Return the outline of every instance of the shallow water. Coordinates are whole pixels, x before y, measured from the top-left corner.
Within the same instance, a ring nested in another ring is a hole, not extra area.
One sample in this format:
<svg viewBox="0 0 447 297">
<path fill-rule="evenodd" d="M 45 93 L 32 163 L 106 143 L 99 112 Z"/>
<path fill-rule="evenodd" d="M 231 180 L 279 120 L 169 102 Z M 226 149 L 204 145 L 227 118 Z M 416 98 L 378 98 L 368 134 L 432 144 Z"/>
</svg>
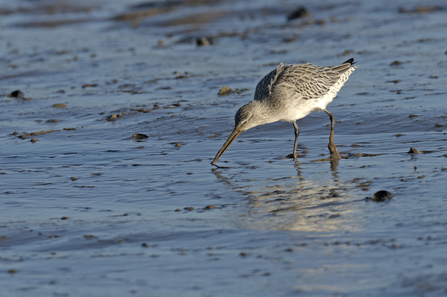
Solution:
<svg viewBox="0 0 447 297">
<path fill-rule="evenodd" d="M 177 2 L 99 1 L 62 4 L 45 0 L 41 1 L 0 2 L 0 107 L 0 202 L 1 296 L 296 296 L 439 296 L 447 292 L 446 246 L 447 208 L 444 182 L 447 174 L 447 111 L 445 101 L 447 7 L 438 7 L 437 1 L 426 1 L 422 9 L 418 1 L 313 1 L 305 4 L 312 16 L 287 22 L 286 16 L 297 7 L 295 1 L 193 1 Z M 298 163 L 285 157 L 292 152 L 294 133 L 290 123 L 274 123 L 243 132 L 217 163 L 227 168 L 216 168 L 208 164 L 233 129 L 233 117 L 238 108 L 252 99 L 257 81 L 278 64 L 309 62 L 319 65 L 336 65 L 354 56 L 359 66 L 328 108 L 336 116 L 335 141 L 343 158 L 337 164 L 328 162 L 329 117 L 324 113 L 314 113 L 297 122 L 301 130 Z M 382 203 L 368 200 L 378 189 L 393 192 L 393 198 Z M 202 36 L 214 40 L 211 46 L 197 46 L 194 41 Z M 237 91 L 218 97 L 219 89 L 226 85 Z M 26 98 L 6 97 L 14 90 L 21 90 Z M 147 134 L 148 139 L 133 139 L 135 133 Z M 407 153 L 412 146 L 422 153 Z M 111 114 L 122 115 L 110 120 Z"/>
</svg>

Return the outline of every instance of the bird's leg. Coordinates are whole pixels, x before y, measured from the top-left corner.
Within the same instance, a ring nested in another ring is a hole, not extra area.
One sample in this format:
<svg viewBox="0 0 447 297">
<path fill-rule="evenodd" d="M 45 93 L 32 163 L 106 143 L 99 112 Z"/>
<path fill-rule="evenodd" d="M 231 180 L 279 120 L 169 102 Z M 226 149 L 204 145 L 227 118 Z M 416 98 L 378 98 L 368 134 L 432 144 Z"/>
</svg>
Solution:
<svg viewBox="0 0 447 297">
<path fill-rule="evenodd" d="M 330 134 L 328 147 L 330 151 L 332 160 L 333 159 L 338 160 L 342 159 L 338 152 L 335 144 L 333 140 L 334 136 L 334 131 L 335 119 L 334 115 L 327 110 L 325 109 L 324 111 L 329 115 L 331 122 L 331 130 Z"/>
<path fill-rule="evenodd" d="M 299 133 L 299 129 L 297 124 L 296 121 L 293 121 L 292 123 L 294 127 L 295 135 L 294 148 L 293 153 L 293 157 L 296 162 L 297 159 L 297 148 Z"/>
</svg>

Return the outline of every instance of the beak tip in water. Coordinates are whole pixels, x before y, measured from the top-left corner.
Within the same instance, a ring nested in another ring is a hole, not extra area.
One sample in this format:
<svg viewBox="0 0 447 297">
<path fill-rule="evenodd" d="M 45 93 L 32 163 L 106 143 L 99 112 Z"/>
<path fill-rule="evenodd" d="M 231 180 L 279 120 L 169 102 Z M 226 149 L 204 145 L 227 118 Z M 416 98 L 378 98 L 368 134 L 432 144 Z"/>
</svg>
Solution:
<svg viewBox="0 0 447 297">
<path fill-rule="evenodd" d="M 216 155 L 216 156 L 212 162 L 211 161 L 211 165 L 213 165 L 218 166 L 215 164 L 217 161 L 226 150 L 229 146 L 239 134 L 243 132 L 244 131 L 237 128 L 234 129 L 234 130 L 221 148 Z"/>
</svg>

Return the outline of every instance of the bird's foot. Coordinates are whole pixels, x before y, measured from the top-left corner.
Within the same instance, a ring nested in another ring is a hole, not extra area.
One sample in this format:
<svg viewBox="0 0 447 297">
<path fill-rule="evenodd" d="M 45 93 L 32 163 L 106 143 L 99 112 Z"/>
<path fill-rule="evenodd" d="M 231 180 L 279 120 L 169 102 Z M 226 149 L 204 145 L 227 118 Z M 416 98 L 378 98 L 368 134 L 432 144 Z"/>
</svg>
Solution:
<svg viewBox="0 0 447 297">
<path fill-rule="evenodd" d="M 331 154 L 331 159 L 334 160 L 340 160 L 341 158 L 340 154 L 338 152 L 335 144 L 333 143 L 329 143 L 328 147 Z"/>
<path fill-rule="evenodd" d="M 335 152 L 331 152 L 331 159 L 336 160 L 340 160 L 341 158 L 340 154 L 336 151 Z"/>
<path fill-rule="evenodd" d="M 297 159 L 297 158 L 301 158 L 305 156 L 303 155 L 299 155 L 301 154 L 293 153 L 295 154 L 290 154 L 285 157 L 286 158 L 292 159 L 293 158 L 295 162 Z"/>
</svg>

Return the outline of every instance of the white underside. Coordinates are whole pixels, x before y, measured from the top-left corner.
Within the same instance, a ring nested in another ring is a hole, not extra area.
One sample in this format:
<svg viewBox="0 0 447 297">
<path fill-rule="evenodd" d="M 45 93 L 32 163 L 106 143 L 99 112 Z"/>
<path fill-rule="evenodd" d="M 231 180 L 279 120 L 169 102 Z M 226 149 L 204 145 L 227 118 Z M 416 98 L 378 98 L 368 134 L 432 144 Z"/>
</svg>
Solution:
<svg viewBox="0 0 447 297">
<path fill-rule="evenodd" d="M 291 100 L 289 104 L 287 104 L 285 110 L 288 112 L 282 113 L 280 121 L 294 121 L 303 118 L 312 112 L 325 110 L 327 105 L 331 102 L 335 96 L 331 94 L 328 94 L 317 100 L 304 100 L 300 98 L 295 100 Z"/>
<path fill-rule="evenodd" d="M 317 99 L 309 99 L 307 100 L 303 99 L 299 96 L 283 101 L 284 107 L 280 116 L 279 121 L 295 121 L 302 118 L 306 116 L 310 113 L 316 111 L 320 111 L 325 110 L 328 104 L 331 103 L 336 96 L 338 92 L 344 84 L 354 69 L 343 76 L 338 83 L 331 87 L 328 93 L 322 97 Z"/>
</svg>

